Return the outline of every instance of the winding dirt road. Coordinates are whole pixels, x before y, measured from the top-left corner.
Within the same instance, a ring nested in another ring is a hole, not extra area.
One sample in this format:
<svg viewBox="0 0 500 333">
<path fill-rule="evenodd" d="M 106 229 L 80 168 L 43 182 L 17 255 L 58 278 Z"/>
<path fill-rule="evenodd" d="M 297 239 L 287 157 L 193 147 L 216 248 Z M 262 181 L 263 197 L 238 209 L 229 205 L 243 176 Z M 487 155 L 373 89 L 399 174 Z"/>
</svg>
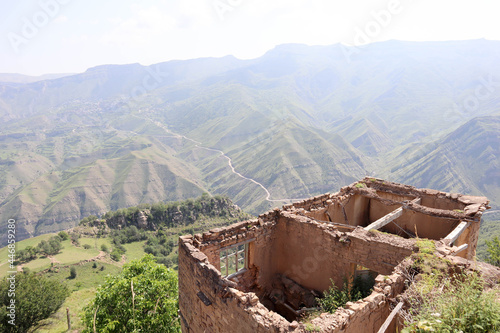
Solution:
<svg viewBox="0 0 500 333">
<path fill-rule="evenodd" d="M 147 119 L 163 129 L 174 137 L 181 138 L 194 143 L 197 148 L 204 149 L 209 151 L 213 151 L 218 153 L 227 160 L 232 172 L 241 178 L 251 182 L 260 187 L 266 194 L 266 201 L 273 202 L 287 202 L 300 201 L 305 199 L 271 199 L 271 194 L 269 190 L 261 183 L 249 177 L 247 177 L 236 171 L 234 165 L 233 167 L 232 159 L 228 156 L 221 150 L 203 146 L 201 142 L 179 134 L 173 132 L 167 128 L 162 124 L 149 118 L 145 118 Z"/>
</svg>

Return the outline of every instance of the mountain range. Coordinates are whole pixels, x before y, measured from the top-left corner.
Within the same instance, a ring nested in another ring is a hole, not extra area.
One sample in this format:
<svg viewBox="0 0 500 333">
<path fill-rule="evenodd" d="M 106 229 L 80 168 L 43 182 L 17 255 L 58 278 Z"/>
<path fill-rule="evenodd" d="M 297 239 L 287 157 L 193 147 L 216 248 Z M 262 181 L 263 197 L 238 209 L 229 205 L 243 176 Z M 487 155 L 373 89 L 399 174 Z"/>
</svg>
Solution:
<svg viewBox="0 0 500 333">
<path fill-rule="evenodd" d="M 418 186 L 490 197 L 495 210 L 500 202 L 499 146 L 500 139 L 500 68 L 496 64 L 500 54 L 500 42 L 483 40 L 441 42 L 412 42 L 388 41 L 357 48 L 340 45 L 314 46 L 291 44 L 277 46 L 258 59 L 240 60 L 231 56 L 166 62 L 148 66 L 138 64 L 98 66 L 82 73 L 25 83 L 0 75 L 0 230 L 5 230 L 8 218 L 16 219 L 19 239 L 75 226 L 84 217 L 139 204 L 195 197 L 204 192 L 227 195 L 245 211 L 256 214 L 291 201 L 335 190 L 368 174 Z"/>
</svg>

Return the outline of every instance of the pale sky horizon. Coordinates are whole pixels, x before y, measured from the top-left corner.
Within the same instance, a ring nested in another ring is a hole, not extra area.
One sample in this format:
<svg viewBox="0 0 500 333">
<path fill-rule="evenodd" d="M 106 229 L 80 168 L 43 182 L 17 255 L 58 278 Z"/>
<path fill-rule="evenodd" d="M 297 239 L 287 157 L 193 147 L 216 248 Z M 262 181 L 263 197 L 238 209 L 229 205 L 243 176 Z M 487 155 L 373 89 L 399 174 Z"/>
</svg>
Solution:
<svg viewBox="0 0 500 333">
<path fill-rule="evenodd" d="M 500 40 L 500 20 L 496 19 L 500 4 L 492 0 L 465 1 L 461 0 L 361 0 L 353 2 L 330 0 L 194 0 L 149 0 L 140 2 L 131 0 L 34 0 L 16 1 L 0 0 L 0 73 L 18 73 L 28 75 L 40 75 L 50 73 L 80 73 L 91 67 L 106 64 L 140 63 L 146 65 L 177 59 L 186 59 L 232 55 L 241 59 L 257 58 L 277 45 L 289 43 L 298 43 L 310 45 L 330 45 L 339 43 L 354 45 L 390 40 L 421 41 L 435 41 L 481 39 Z"/>
</svg>

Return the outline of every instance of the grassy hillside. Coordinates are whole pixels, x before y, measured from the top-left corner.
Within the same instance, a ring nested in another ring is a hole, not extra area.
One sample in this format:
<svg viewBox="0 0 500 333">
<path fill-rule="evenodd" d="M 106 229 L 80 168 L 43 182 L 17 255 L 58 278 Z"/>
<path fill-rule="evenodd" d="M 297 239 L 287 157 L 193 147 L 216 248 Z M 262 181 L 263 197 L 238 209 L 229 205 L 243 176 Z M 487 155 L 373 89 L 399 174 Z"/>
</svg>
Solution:
<svg viewBox="0 0 500 333">
<path fill-rule="evenodd" d="M 194 200 L 189 200 L 149 205 L 145 204 L 115 211 L 106 212 L 104 220 L 94 216 L 80 221 L 79 226 L 68 230 L 71 239 L 61 241 L 62 249 L 58 254 L 50 256 L 39 254 L 36 259 L 26 262 L 17 263 L 18 270 L 27 270 L 37 272 L 68 286 L 71 293 L 59 311 L 46 321 L 46 325 L 36 332 L 67 332 L 66 308 L 70 309 L 72 330 L 79 331 L 83 329 L 80 319 L 80 315 L 84 307 L 95 296 L 96 288 L 105 281 L 107 276 L 117 274 L 124 263 L 141 258 L 146 254 L 148 242 L 157 241 L 161 244 L 172 246 L 168 255 L 159 259 L 170 264 L 175 270 L 177 266 L 177 242 L 179 235 L 204 232 L 215 227 L 225 226 L 251 217 L 243 212 L 228 199 L 223 197 L 211 197 L 204 195 Z M 28 247 L 36 247 L 40 242 L 49 240 L 57 234 L 50 233 L 16 242 L 16 254 Z M 5 247 L 0 250 L 0 278 L 6 277 L 8 269 L 8 249 Z M 146 237 L 139 241 L 129 242 L 122 236 L 132 228 Z M 117 261 L 113 259 L 113 250 L 121 246 L 125 251 Z M 76 268 L 76 278 L 69 277 L 71 268 Z M 148 223 L 141 224 L 140 216 L 147 216 Z M 157 249 L 161 247 L 158 243 L 152 249 Z M 117 240 L 125 241 L 120 245 Z M 107 248 L 107 252 L 103 251 L 103 246 Z"/>
<path fill-rule="evenodd" d="M 407 159 L 400 157 L 401 168 L 392 168 L 392 175 L 402 182 L 421 187 L 437 188 L 446 191 L 488 196 L 494 209 L 498 209 L 500 202 L 500 173 L 498 156 L 500 155 L 500 116 L 477 117 L 468 122 L 447 136 L 430 145 L 414 149 Z"/>
<path fill-rule="evenodd" d="M 16 219 L 19 239 L 73 227 L 84 217 L 138 204 L 195 197 L 204 192 L 227 195 L 244 210 L 256 214 L 289 201 L 331 191 L 369 174 L 419 186 L 488 196 L 494 202 L 499 202 L 498 163 L 498 127 L 494 120 L 500 107 L 495 78 L 500 76 L 496 62 L 500 54 L 500 41 L 468 41 L 418 43 L 392 41 L 368 45 L 347 62 L 340 45 L 324 46 L 286 45 L 277 47 L 258 59 L 240 60 L 231 57 L 173 61 L 150 66 L 149 70 L 164 72 L 157 87 L 140 96 L 132 96 L 135 88 L 141 87 L 147 68 L 138 64 L 98 66 L 83 73 L 46 81 L 12 85 L 0 84 L 0 222 L 0 233 L 10 217 Z M 486 93 L 475 108 L 467 105 L 478 89 Z"/>
</svg>

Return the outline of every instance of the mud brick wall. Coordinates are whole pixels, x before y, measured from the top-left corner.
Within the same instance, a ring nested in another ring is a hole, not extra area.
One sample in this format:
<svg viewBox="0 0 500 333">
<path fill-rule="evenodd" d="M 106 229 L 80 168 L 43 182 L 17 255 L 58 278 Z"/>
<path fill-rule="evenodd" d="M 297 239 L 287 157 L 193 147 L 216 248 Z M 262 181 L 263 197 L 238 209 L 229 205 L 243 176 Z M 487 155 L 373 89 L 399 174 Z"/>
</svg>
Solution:
<svg viewBox="0 0 500 333">
<path fill-rule="evenodd" d="M 239 332 L 243 333 L 264 332 L 284 332 L 280 329 L 288 329 L 290 323 L 276 313 L 268 311 L 259 301 L 257 296 L 253 293 L 244 293 L 234 288 L 236 284 L 221 278 L 220 274 L 213 265 L 209 263 L 207 256 L 193 245 L 194 240 L 191 236 L 180 237 L 179 244 L 179 302 L 182 332 L 186 333 L 211 332 Z"/>
<path fill-rule="evenodd" d="M 209 332 L 299 332 L 303 333 L 308 331 L 305 326 L 296 322 L 289 322 L 278 314 L 267 309 L 260 302 L 258 297 L 252 292 L 243 292 L 237 289 L 238 285 L 234 282 L 223 279 L 218 271 L 209 261 L 207 256 L 198 247 L 202 244 L 191 236 L 184 236 L 179 239 L 179 302 L 182 331 L 186 333 Z M 322 332 L 363 332 L 369 327 L 375 330 L 380 327 L 390 311 L 388 298 L 393 297 L 402 291 L 404 278 L 395 273 L 388 276 L 379 275 L 373 293 L 365 299 L 353 303 L 349 303 L 342 309 L 333 314 L 323 314 L 311 322 Z M 268 232 L 264 226 L 259 230 L 263 233 Z M 319 228 L 314 223 L 308 227 Z M 284 221 L 277 221 L 275 227 L 279 224 Z M 363 238 L 356 236 L 359 241 Z"/>
<path fill-rule="evenodd" d="M 362 228 L 342 227 L 333 223 L 322 223 L 314 220 L 330 221 L 355 225 L 371 222 L 402 205 L 405 209 L 404 215 L 396 221 L 418 224 L 421 231 L 426 226 L 421 219 L 428 218 L 427 224 L 436 224 L 439 219 L 459 221 L 465 220 L 471 223 L 455 244 L 469 243 L 469 249 L 460 254 L 471 258 L 475 252 L 481 215 L 488 207 L 488 199 L 413 187 L 372 178 L 365 178 L 360 186 L 353 185 L 343 188 L 336 194 L 326 194 L 270 211 L 253 220 L 237 223 L 225 228 L 217 228 L 196 236 L 184 236 L 179 239 L 179 302 L 182 331 L 191 333 L 204 332 L 308 332 L 311 328 L 295 322 L 291 322 L 262 305 L 258 297 L 273 289 L 273 282 L 278 274 L 282 274 L 306 288 L 324 292 L 331 284 L 330 278 L 340 287 L 348 276 L 360 265 L 379 273 L 372 295 L 353 303 L 349 302 L 333 314 L 324 313 L 311 321 L 315 331 L 335 333 L 351 333 L 377 331 L 391 310 L 389 302 L 403 291 L 404 281 L 400 268 L 404 259 L 416 250 L 415 241 L 376 231 L 367 231 Z M 248 270 L 229 280 L 220 276 L 220 249 L 242 242 L 249 242 L 248 261 Z M 453 251 L 444 242 L 438 242 L 441 253 L 450 255 Z M 479 265 L 474 262 L 452 256 L 450 260 L 454 260 L 463 265 Z M 422 197 L 422 204 L 402 203 L 415 197 Z M 499 279 L 500 269 L 495 269 L 495 277 Z M 448 226 L 442 233 L 447 234 L 453 226 Z M 394 332 L 396 328 L 392 327 L 387 332 Z"/>
<path fill-rule="evenodd" d="M 303 216 L 298 216 L 288 212 L 283 212 L 276 223 L 272 253 L 273 263 L 270 271 L 262 272 L 259 283 L 264 286 L 276 273 L 284 274 L 306 288 L 322 291 L 326 291 L 331 284 L 331 278 L 337 286 L 341 287 L 345 279 L 353 273 L 353 265 L 359 264 L 381 274 L 390 275 L 393 270 L 403 259 L 411 254 L 415 247 L 415 241 L 373 231 L 368 232 L 360 227 L 350 233 L 340 232 L 333 226 L 315 221 Z"/>
</svg>

